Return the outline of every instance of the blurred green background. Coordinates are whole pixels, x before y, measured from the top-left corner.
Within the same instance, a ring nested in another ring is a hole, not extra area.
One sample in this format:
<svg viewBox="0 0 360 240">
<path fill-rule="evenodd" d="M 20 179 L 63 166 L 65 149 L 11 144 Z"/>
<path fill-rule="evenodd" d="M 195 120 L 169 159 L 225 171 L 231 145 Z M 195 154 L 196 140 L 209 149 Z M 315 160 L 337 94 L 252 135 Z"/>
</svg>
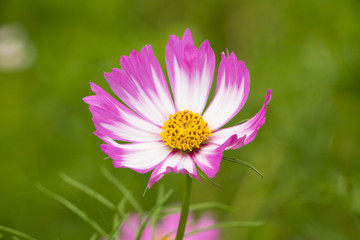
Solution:
<svg viewBox="0 0 360 240">
<path fill-rule="evenodd" d="M 110 90 L 102 74 L 118 66 L 120 56 L 129 54 L 132 49 L 139 50 L 146 44 L 151 44 L 158 60 L 165 71 L 164 53 L 169 34 L 181 36 L 186 28 L 190 27 L 196 46 L 208 39 L 215 53 L 218 65 L 221 52 L 228 49 L 246 62 L 251 74 L 251 90 L 247 103 L 233 122 L 251 117 L 261 108 L 267 88 L 273 88 L 273 96 L 268 108 L 267 121 L 252 144 L 226 154 L 250 162 L 266 176 L 261 178 L 245 167 L 222 161 L 221 169 L 214 180 L 224 187 L 220 190 L 204 181 L 194 183 L 192 202 L 218 201 L 236 208 L 234 212 L 214 211 L 219 221 L 240 220 L 264 220 L 266 224 L 257 228 L 236 228 L 223 231 L 223 239 L 311 239 L 360 239 L 360 161 L 359 155 L 360 133 L 360 2 L 356 0 L 250 1 L 131 1 L 111 0 L 45 1 L 1 0 L 0 5 L 0 178 L 0 224 L 20 230 L 39 239 L 89 239 L 94 230 L 59 203 L 40 192 L 35 185 L 39 183 L 71 200 L 100 222 L 106 229 L 110 230 L 110 212 L 60 179 L 59 172 L 64 172 L 97 190 L 116 202 L 123 197 L 103 176 L 99 169 L 104 166 L 117 176 L 135 194 L 146 210 L 152 207 L 159 185 L 175 190 L 169 202 L 178 202 L 182 197 L 184 176 L 169 174 L 149 191 L 143 200 L 141 196 L 150 174 L 141 175 L 127 169 L 113 169 L 111 160 L 102 160 L 105 156 L 98 146 L 103 142 L 92 134 L 94 128 L 89 110 L 82 98 L 91 94 L 89 82 L 95 82 L 105 89 Z"/>
</svg>

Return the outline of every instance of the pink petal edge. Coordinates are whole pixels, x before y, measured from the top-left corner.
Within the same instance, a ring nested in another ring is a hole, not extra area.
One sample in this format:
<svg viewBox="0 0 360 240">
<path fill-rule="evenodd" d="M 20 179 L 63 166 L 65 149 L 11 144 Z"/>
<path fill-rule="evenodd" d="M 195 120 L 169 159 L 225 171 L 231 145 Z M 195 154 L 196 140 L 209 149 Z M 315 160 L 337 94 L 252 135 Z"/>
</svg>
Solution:
<svg viewBox="0 0 360 240">
<path fill-rule="evenodd" d="M 203 171 L 209 178 L 213 178 L 219 170 L 220 166 L 220 163 L 222 159 L 223 153 L 226 147 L 238 138 L 235 136 L 233 136 L 228 139 L 221 145 L 220 146 L 217 144 L 209 143 L 202 145 L 200 149 L 196 150 L 191 156 L 194 161 L 201 171 Z"/>
<path fill-rule="evenodd" d="M 212 83 L 213 79 L 215 64 L 215 56 L 208 41 L 203 42 L 199 48 L 194 46 L 190 30 L 186 29 L 182 38 L 182 39 L 174 35 L 170 35 L 165 52 L 165 58 L 169 79 L 174 97 L 175 103 L 178 111 L 185 110 L 189 110 L 201 114 L 205 106 Z"/>
<path fill-rule="evenodd" d="M 134 50 L 131 52 L 129 57 L 125 56 L 121 56 L 120 63 L 123 70 L 113 68 L 111 73 L 105 73 L 104 75 L 114 93 L 128 106 L 138 114 L 144 118 L 149 120 L 158 126 L 162 126 L 163 122 L 168 119 L 168 115 L 175 112 L 175 107 L 170 94 L 164 75 L 158 62 L 153 53 L 151 46 L 150 45 L 142 48 L 139 53 Z"/>
<path fill-rule="evenodd" d="M 92 90 L 97 95 L 88 96 L 83 99 L 86 103 L 90 105 L 89 108 L 93 116 L 93 121 L 96 128 L 97 132 L 114 140 L 133 142 L 156 141 L 161 139 L 158 133 L 161 131 L 161 128 L 146 120 L 141 118 L 136 114 L 113 98 L 105 91 L 94 83 L 90 83 Z"/>
<path fill-rule="evenodd" d="M 171 172 L 177 174 L 175 173 L 180 173 L 184 175 L 187 174 L 191 177 L 200 180 L 199 176 L 197 175 L 197 171 L 195 165 L 195 164 L 190 155 L 186 153 L 182 153 L 181 151 L 177 150 L 173 150 L 163 162 L 156 167 L 152 173 L 148 184 L 148 188 L 151 189 L 150 188 L 154 183 L 158 181 L 166 174 Z"/>
<path fill-rule="evenodd" d="M 204 119 L 208 122 L 209 128 L 215 131 L 224 125 L 240 111 L 247 99 L 250 88 L 250 75 L 243 61 L 238 61 L 233 51 L 230 55 L 227 51 L 227 57 L 224 53 L 220 54 L 222 58 L 219 66 L 216 91 L 215 95 L 210 104 L 203 115 Z"/>
<path fill-rule="evenodd" d="M 271 99 L 271 95 L 272 89 L 268 89 L 266 96 L 265 101 L 260 111 L 249 120 L 246 122 L 239 125 L 227 128 L 214 131 L 211 137 L 209 137 L 208 142 L 216 144 L 224 144 L 224 142 L 227 142 L 225 150 L 232 149 L 236 149 L 241 147 L 253 141 L 256 135 L 258 130 L 264 125 L 265 121 L 265 117 L 267 106 Z M 231 141 L 228 140 L 231 139 Z"/>
<path fill-rule="evenodd" d="M 102 151 L 108 155 L 113 160 L 113 164 L 115 168 L 129 168 L 139 173 L 144 173 L 148 172 L 152 170 L 160 164 L 171 154 L 171 150 L 165 145 L 161 142 L 147 142 L 139 143 L 119 144 L 115 142 L 112 142 L 100 135 L 97 135 L 102 139 L 108 142 L 108 144 L 102 144 L 101 147 Z"/>
</svg>

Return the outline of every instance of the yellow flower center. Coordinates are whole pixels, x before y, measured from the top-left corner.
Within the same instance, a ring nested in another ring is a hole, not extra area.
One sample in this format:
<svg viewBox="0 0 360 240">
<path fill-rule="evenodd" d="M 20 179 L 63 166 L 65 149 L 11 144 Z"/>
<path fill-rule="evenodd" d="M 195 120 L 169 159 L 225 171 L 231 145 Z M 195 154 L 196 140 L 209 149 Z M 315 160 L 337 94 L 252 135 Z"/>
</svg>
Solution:
<svg viewBox="0 0 360 240">
<path fill-rule="evenodd" d="M 208 123 L 204 121 L 203 117 L 188 110 L 184 110 L 171 115 L 169 115 L 169 119 L 165 121 L 162 129 L 165 130 L 161 132 L 160 135 L 164 143 L 175 149 L 186 151 L 191 151 L 200 147 L 200 144 L 211 136 L 211 130 L 209 130 Z"/>
<path fill-rule="evenodd" d="M 156 238 L 156 240 L 170 240 L 170 237 L 162 237 L 160 238 Z"/>
</svg>

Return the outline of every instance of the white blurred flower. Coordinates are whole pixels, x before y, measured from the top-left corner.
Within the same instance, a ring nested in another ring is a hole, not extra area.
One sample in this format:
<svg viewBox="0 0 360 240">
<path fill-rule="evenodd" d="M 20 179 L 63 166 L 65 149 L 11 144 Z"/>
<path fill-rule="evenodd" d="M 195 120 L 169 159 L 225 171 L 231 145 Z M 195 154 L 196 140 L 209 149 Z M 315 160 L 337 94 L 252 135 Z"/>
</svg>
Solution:
<svg viewBox="0 0 360 240">
<path fill-rule="evenodd" d="M 35 61 L 36 57 L 36 51 L 33 45 L 29 40 L 27 32 L 24 26 L 18 23 L 10 23 L 0 26 L 0 72 L 15 72 L 23 70 L 30 67 Z"/>
</svg>

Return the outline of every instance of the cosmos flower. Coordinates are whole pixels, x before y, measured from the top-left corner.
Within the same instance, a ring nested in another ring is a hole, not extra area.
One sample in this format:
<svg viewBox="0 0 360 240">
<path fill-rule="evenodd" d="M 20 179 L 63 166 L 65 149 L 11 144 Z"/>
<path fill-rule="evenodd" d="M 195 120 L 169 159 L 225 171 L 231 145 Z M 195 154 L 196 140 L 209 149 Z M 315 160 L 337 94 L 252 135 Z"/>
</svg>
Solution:
<svg viewBox="0 0 360 240">
<path fill-rule="evenodd" d="M 226 123 L 236 115 L 246 102 L 250 87 L 250 77 L 244 62 L 238 60 L 234 53 L 221 53 L 221 60 L 218 70 L 215 95 L 206 110 L 205 107 L 213 80 L 215 64 L 215 56 L 207 40 L 198 49 L 194 46 L 190 30 L 188 28 L 181 39 L 174 35 L 170 35 L 165 52 L 165 59 L 172 96 L 162 70 L 154 55 L 150 45 L 142 48 L 139 53 L 133 50 L 129 56 L 122 56 L 120 60 L 121 69 L 113 68 L 111 73 L 104 73 L 105 77 L 113 92 L 121 99 L 123 104 L 116 100 L 96 84 L 91 83 L 91 87 L 95 95 L 83 98 L 85 102 L 89 104 L 96 130 L 95 134 L 107 144 L 101 144 L 101 148 L 113 161 L 113 165 L 117 168 L 129 168 L 140 173 L 145 173 L 153 170 L 148 184 L 149 188 L 167 173 L 181 173 L 199 179 L 197 167 L 210 178 L 214 177 L 219 169 L 224 150 L 240 148 L 254 139 L 259 129 L 265 122 L 266 107 L 271 97 L 271 90 L 267 91 L 265 101 L 260 111 L 248 121 L 236 126 L 221 129 Z"/>
<path fill-rule="evenodd" d="M 184 240 L 197 240 L 201 239 L 212 240 L 216 240 L 220 239 L 220 229 L 212 229 L 204 230 L 207 228 L 215 224 L 215 222 L 212 216 L 208 214 L 203 215 L 197 220 L 199 221 L 194 221 L 191 213 L 188 219 L 188 223 L 185 230 L 185 235 Z M 154 235 L 154 240 L 171 240 L 175 239 L 180 216 L 180 213 L 176 213 L 165 217 L 159 222 L 157 224 Z M 129 217 L 129 221 L 127 221 L 121 226 L 120 231 L 120 235 L 119 240 L 131 240 L 136 239 L 136 235 L 140 225 L 139 222 L 139 215 L 133 215 Z M 141 236 L 140 240 L 152 240 L 153 229 L 150 223 L 144 230 Z M 189 234 L 196 230 L 200 231 L 195 233 Z M 204 229 L 202 232 L 200 229 Z"/>
</svg>

